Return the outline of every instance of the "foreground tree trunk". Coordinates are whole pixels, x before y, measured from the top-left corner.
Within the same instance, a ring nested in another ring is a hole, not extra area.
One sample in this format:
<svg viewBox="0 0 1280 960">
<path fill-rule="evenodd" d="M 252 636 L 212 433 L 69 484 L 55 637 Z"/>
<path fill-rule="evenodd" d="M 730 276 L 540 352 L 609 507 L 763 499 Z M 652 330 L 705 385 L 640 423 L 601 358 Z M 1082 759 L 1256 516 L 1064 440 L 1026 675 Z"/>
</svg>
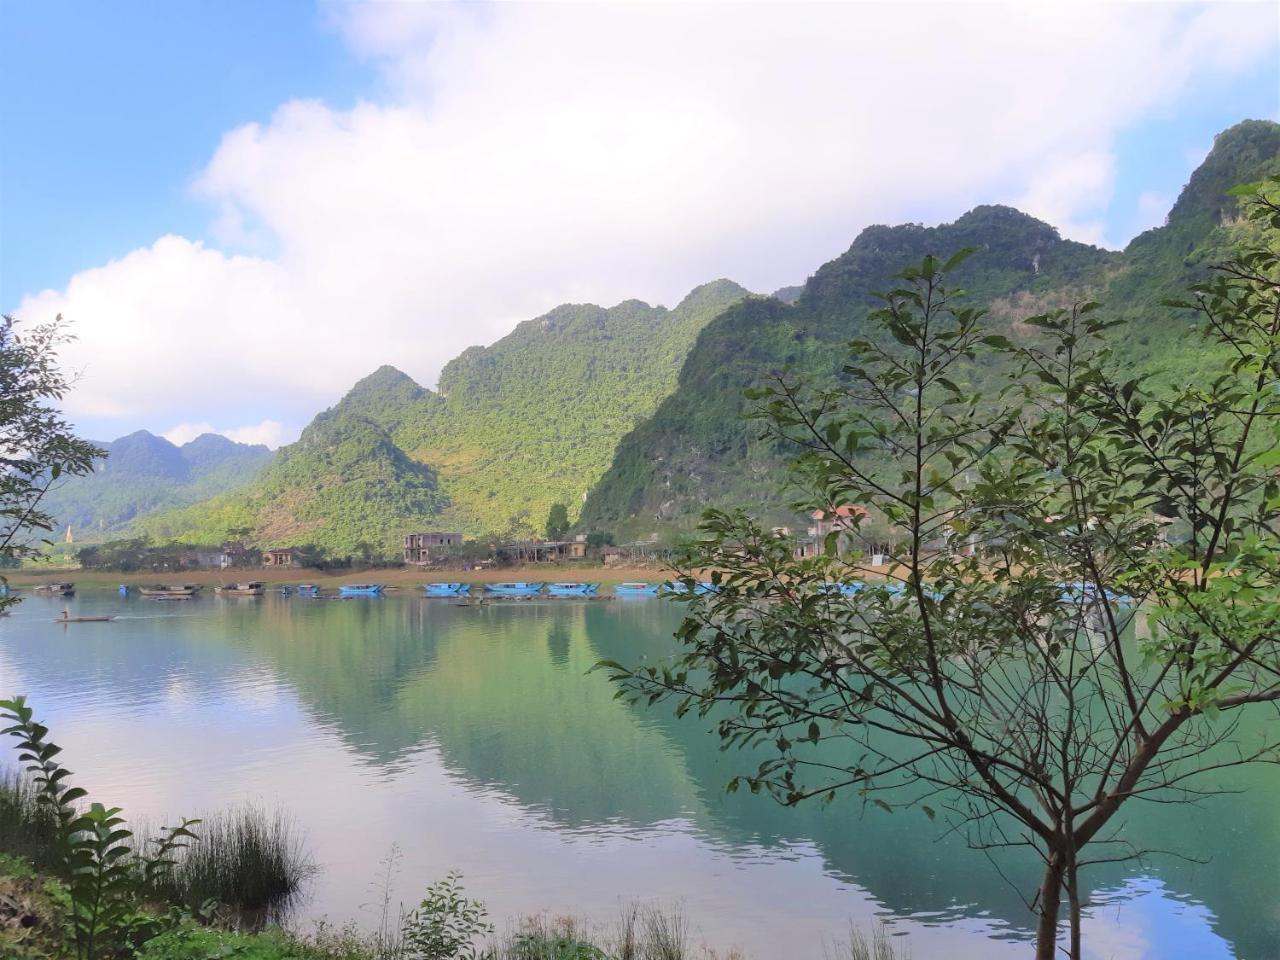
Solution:
<svg viewBox="0 0 1280 960">
<path fill-rule="evenodd" d="M 1036 941 L 1036 960 L 1055 960 L 1063 875 L 1063 866 L 1059 854 L 1051 854 L 1039 892 L 1040 907 Z"/>
</svg>

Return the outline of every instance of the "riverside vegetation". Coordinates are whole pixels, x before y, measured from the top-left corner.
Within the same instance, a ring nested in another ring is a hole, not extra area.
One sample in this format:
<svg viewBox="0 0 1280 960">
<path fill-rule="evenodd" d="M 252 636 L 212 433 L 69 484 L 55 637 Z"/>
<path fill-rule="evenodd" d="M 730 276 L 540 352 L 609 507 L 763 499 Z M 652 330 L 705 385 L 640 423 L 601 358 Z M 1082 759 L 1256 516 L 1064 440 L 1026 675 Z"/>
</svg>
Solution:
<svg viewBox="0 0 1280 960">
<path fill-rule="evenodd" d="M 247 960 L 684 960 L 695 956 L 681 913 L 633 905 L 610 928 L 543 916 L 526 918 L 511 932 L 496 938 L 484 904 L 468 897 L 456 872 L 429 886 L 417 908 L 392 912 L 389 887 L 396 854 L 391 854 L 382 893 L 380 922 L 373 932 L 321 923 L 309 934 L 280 925 L 313 868 L 287 820 L 250 807 L 202 819 L 186 819 L 151 838 L 130 831 L 120 809 L 89 801 L 86 792 L 69 784 L 70 772 L 55 759 L 61 752 L 22 697 L 0 701 L 0 718 L 11 724 L 3 731 L 17 739 L 23 774 L 0 773 L 0 951 L 7 960 L 221 960 L 232 957 Z M 906 960 L 904 948 L 881 930 L 869 936 L 853 929 L 834 960 Z M 712 960 L 717 956 L 704 948 L 697 955 Z"/>
<path fill-rule="evenodd" d="M 868 226 L 844 253 L 818 269 L 803 285 L 764 298 L 723 280 L 696 289 L 671 311 L 630 300 L 611 308 L 567 304 L 523 325 L 490 347 L 469 349 L 444 368 L 437 390 L 427 390 L 393 367 L 383 367 L 361 381 L 258 473 L 245 470 L 242 486 L 190 505 L 145 503 L 125 490 L 112 502 L 136 505 L 136 518 L 110 535 L 217 544 L 243 529 L 254 547 L 315 545 L 336 557 L 353 555 L 360 542 L 392 554 L 402 533 L 412 529 L 455 529 L 473 538 L 536 535 L 553 503 L 565 504 L 577 533 L 610 532 L 621 542 L 656 533 L 672 539 L 691 530 L 704 506 L 745 506 L 776 523 L 795 523 L 784 491 L 786 450 L 747 421 L 742 391 L 788 365 L 812 381 L 834 381 L 848 339 L 877 335 L 872 291 L 888 287 L 896 270 L 934 251 L 976 248 L 953 278 L 989 309 L 988 324 L 1007 337 L 1021 334 L 1020 319 L 1086 299 L 1103 299 L 1124 330 L 1114 341 L 1117 361 L 1176 384 L 1196 375 L 1201 353 L 1160 301 L 1205 278 L 1209 265 L 1228 257 L 1240 242 L 1243 224 L 1230 187 L 1280 172 L 1280 124 L 1248 120 L 1220 134 L 1161 225 L 1136 237 L 1123 251 L 1114 252 L 1062 239 L 1052 226 L 1005 206 L 979 206 L 949 225 Z M 995 382 L 993 369 L 980 365 L 965 371 L 975 389 Z M 65 488 L 70 501 L 89 487 L 76 480 Z"/>
</svg>

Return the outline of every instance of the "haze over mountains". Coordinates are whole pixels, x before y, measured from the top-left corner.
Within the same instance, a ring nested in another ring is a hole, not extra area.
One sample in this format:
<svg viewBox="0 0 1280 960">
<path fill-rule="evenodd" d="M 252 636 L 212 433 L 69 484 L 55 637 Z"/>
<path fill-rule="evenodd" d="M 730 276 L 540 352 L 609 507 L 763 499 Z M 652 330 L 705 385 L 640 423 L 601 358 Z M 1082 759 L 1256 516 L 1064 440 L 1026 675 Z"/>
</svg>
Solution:
<svg viewBox="0 0 1280 960">
<path fill-rule="evenodd" d="M 262 448 L 248 448 L 198 469 L 180 451 L 213 448 L 206 436 L 177 449 L 188 471 L 182 481 L 175 457 L 142 432 L 116 442 L 123 457 L 92 478 L 66 484 L 54 511 L 59 519 L 104 537 L 125 532 L 213 544 L 244 528 L 258 546 L 317 544 L 343 555 L 365 543 L 390 552 L 411 528 L 457 529 L 473 537 L 539 532 L 551 503 L 564 502 L 581 530 L 612 531 L 623 537 L 688 526 L 706 505 L 732 503 L 787 518 L 782 452 L 757 439 L 759 428 L 743 420 L 742 388 L 787 364 L 817 380 L 835 373 L 848 338 L 864 333 L 873 293 L 890 285 L 893 274 L 924 256 L 978 248 L 956 275 L 976 305 L 989 305 L 991 324 L 1009 334 L 1018 319 L 1085 297 L 1101 300 L 1107 313 L 1125 321 L 1118 359 L 1173 379 L 1193 375 L 1201 345 L 1185 337 L 1189 323 L 1160 303 L 1230 250 L 1239 230 L 1229 187 L 1280 172 L 1280 124 L 1249 120 L 1222 133 L 1161 226 L 1142 234 L 1117 253 L 1062 239 L 1054 227 L 1007 207 L 981 206 L 947 225 L 868 226 L 842 255 L 819 268 L 804 285 L 763 298 L 723 279 L 697 288 L 671 310 L 630 300 L 615 306 L 564 305 L 525 323 L 489 347 L 472 347 L 447 365 L 434 392 L 387 365 L 359 382 L 337 405 L 317 416 L 298 440 L 272 457 Z M 178 471 L 172 476 L 122 469 L 142 447 Z"/>
<path fill-rule="evenodd" d="M 46 498 L 46 506 L 63 528 L 70 526 L 76 539 L 105 540 L 123 533 L 136 518 L 158 511 L 184 506 L 249 484 L 274 455 L 266 446 L 241 444 L 217 434 L 204 434 L 180 446 L 142 430 L 100 445 L 107 453 L 90 476 L 73 479 L 54 487 Z"/>
</svg>

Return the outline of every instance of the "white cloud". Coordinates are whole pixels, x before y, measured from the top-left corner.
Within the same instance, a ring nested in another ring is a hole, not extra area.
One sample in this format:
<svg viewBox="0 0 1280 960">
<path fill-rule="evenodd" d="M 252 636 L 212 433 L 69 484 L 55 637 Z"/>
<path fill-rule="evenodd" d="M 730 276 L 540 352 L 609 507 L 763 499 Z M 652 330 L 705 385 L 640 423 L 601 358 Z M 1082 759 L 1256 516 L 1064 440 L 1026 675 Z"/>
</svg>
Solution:
<svg viewBox="0 0 1280 960">
<path fill-rule="evenodd" d="M 1164 224 L 1173 203 L 1173 198 L 1163 193 L 1156 191 L 1145 191 L 1138 196 L 1137 203 L 1137 210 L 1135 226 L 1135 232 L 1139 233 Z"/>
<path fill-rule="evenodd" d="M 181 422 L 160 434 L 174 444 L 182 445 L 206 433 L 220 434 L 236 442 L 248 444 L 263 444 L 274 449 L 296 438 L 297 431 L 288 429 L 279 421 L 268 419 L 255 424 L 231 428 L 218 428 L 208 422 Z"/>
<path fill-rule="evenodd" d="M 1027 189 L 1014 203 L 1018 208 L 1058 227 L 1063 236 L 1100 246 L 1104 241 L 1104 225 L 1099 218 L 1111 195 L 1114 181 L 1114 158 L 1110 153 L 1098 150 L 1052 157 L 1034 176 Z"/>
<path fill-rule="evenodd" d="M 172 235 L 23 302 L 21 316 L 66 315 L 82 339 L 70 355 L 84 375 L 68 406 L 75 416 L 245 422 L 265 415 L 301 422 L 379 364 L 391 362 L 429 384 L 451 356 L 567 299 L 612 303 L 632 295 L 670 304 L 696 283 L 726 275 L 762 292 L 800 280 L 872 222 L 952 218 L 977 201 L 1023 202 L 1074 237 L 1099 240 L 1098 213 L 1111 194 L 1113 135 L 1208 71 L 1233 72 L 1275 52 L 1275 33 L 1258 29 L 1257 7 L 872 5 L 452 6 L 379 3 L 328 8 L 354 48 L 386 73 L 388 97 L 341 111 L 311 100 L 285 103 L 269 122 L 230 130 L 194 184 L 195 195 L 211 204 L 220 250 Z"/>
</svg>

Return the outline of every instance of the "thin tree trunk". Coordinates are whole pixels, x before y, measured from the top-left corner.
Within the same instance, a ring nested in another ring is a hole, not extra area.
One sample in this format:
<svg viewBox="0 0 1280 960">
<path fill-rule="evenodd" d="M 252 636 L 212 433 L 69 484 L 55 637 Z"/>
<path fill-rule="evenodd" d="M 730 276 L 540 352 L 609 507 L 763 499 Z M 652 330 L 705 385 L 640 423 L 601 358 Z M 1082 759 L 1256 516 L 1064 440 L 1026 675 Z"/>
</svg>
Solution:
<svg viewBox="0 0 1280 960">
<path fill-rule="evenodd" d="M 1040 914 L 1036 942 L 1036 960 L 1056 960 L 1057 929 L 1062 889 L 1063 867 L 1057 854 L 1051 854 L 1048 862 L 1040 891 Z"/>
<path fill-rule="evenodd" d="M 1081 902 L 1078 885 L 1078 874 L 1074 858 L 1068 869 L 1067 886 L 1069 910 L 1070 937 L 1069 960 L 1081 960 Z"/>
</svg>

